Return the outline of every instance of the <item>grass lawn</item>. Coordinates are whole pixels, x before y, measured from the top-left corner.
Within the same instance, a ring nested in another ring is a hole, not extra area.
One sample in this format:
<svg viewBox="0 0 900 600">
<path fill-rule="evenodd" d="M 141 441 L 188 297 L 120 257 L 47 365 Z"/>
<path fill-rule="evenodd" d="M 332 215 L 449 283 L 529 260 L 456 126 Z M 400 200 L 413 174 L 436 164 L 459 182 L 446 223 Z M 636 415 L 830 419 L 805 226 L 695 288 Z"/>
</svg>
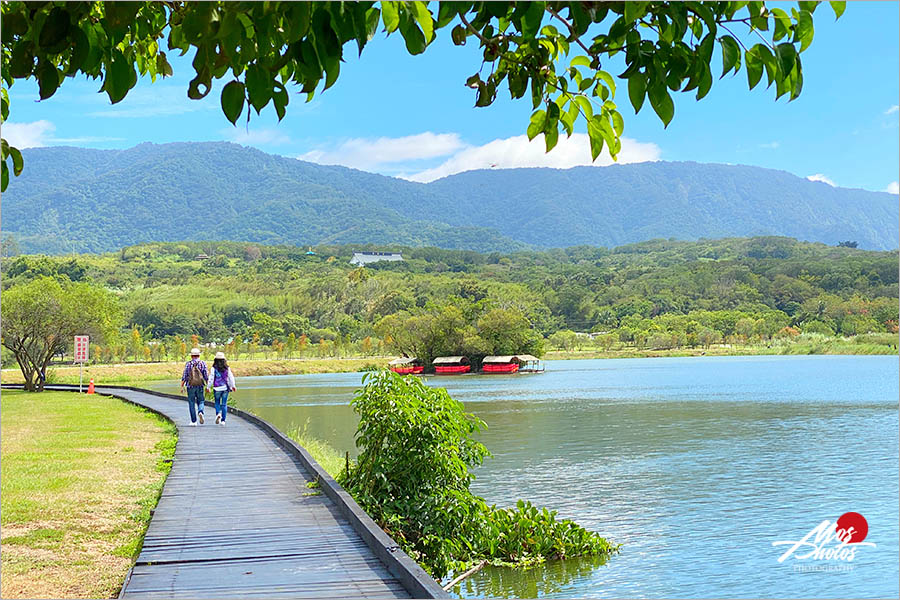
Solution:
<svg viewBox="0 0 900 600">
<path fill-rule="evenodd" d="M 0 503 L 0 567 L 0 595 L 4 598 L 115 598 L 141 546 L 143 537 L 165 480 L 175 448 L 176 432 L 174 425 L 148 411 L 112 398 L 61 392 L 29 393 L 4 389 L 0 403 L 2 411 L 2 449 Z"/>
</svg>

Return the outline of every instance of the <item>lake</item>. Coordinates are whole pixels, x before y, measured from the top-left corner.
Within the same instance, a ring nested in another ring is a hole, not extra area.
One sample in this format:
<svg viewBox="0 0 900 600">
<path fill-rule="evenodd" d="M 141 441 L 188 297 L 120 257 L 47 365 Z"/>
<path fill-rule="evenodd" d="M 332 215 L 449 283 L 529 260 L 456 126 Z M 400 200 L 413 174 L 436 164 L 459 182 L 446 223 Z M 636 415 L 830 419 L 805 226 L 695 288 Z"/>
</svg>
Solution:
<svg viewBox="0 0 900 600">
<path fill-rule="evenodd" d="M 461 596 L 529 597 L 846 598 L 897 597 L 900 559 L 898 512 L 898 358 L 889 356 L 763 356 L 551 361 L 544 374 L 427 377 L 428 384 L 442 386 L 489 425 L 479 438 L 493 454 L 477 472 L 473 490 L 491 502 L 507 506 L 521 497 L 555 510 L 624 546 L 605 564 L 595 559 L 556 561 L 532 570 L 484 569 L 462 586 Z M 238 378 L 237 402 L 282 429 L 305 425 L 310 434 L 330 442 L 338 451 L 353 450 L 354 416 L 348 404 L 360 382 L 360 373 Z M 799 541 L 824 520 L 833 521 L 848 511 L 863 514 L 869 526 L 866 541 L 877 545 L 858 548 L 853 561 L 801 559 L 804 549 L 779 563 L 789 546 L 772 546 L 775 541 Z M 178 382 L 147 385 L 161 391 L 177 391 Z"/>
</svg>

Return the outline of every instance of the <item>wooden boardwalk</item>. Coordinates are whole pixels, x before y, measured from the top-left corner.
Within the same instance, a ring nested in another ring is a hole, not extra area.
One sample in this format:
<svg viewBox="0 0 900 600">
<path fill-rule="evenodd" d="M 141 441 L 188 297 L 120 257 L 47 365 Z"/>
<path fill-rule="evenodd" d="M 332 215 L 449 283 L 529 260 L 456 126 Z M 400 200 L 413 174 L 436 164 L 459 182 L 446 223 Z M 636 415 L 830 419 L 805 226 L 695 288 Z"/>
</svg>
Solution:
<svg viewBox="0 0 900 600">
<path fill-rule="evenodd" d="M 177 425 L 179 437 L 172 468 L 146 534 L 142 550 L 119 598 L 183 598 L 344 597 L 377 598 L 447 597 L 439 585 L 397 547 L 365 514 L 326 474 L 309 472 L 311 467 L 275 433 L 268 432 L 252 418 L 229 413 L 226 426 L 216 426 L 214 409 L 206 406 L 206 425 L 190 427 L 187 401 L 135 390 L 114 387 L 97 389 L 98 393 L 115 395 L 168 416 Z M 318 491 L 306 487 L 317 475 L 324 490 Z"/>
</svg>

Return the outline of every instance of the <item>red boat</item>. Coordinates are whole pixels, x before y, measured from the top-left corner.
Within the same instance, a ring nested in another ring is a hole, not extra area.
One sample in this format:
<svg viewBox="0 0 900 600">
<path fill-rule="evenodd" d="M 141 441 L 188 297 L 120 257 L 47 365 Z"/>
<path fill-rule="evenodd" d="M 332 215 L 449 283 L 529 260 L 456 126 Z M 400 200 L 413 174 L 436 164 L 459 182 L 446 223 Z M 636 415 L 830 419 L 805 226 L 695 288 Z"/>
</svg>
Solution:
<svg viewBox="0 0 900 600">
<path fill-rule="evenodd" d="M 488 364 L 483 364 L 482 371 L 484 373 L 516 373 L 519 369 L 519 364 L 515 363 L 492 363 Z"/>
<path fill-rule="evenodd" d="M 389 366 L 390 370 L 401 375 L 420 374 L 424 371 L 424 367 L 419 359 L 415 358 L 402 357 L 390 361 Z"/>
<path fill-rule="evenodd" d="M 411 374 L 421 374 L 424 370 L 424 366 L 414 366 L 412 367 L 391 367 L 390 370 L 398 374 L 404 375 Z"/>
<path fill-rule="evenodd" d="M 481 372 L 487 374 L 503 374 L 543 372 L 543 369 L 538 358 L 532 355 L 526 354 L 519 355 L 487 356 L 482 360 L 482 367 Z"/>
<path fill-rule="evenodd" d="M 435 374 L 442 375 L 447 375 L 462 374 L 470 372 L 471 368 L 467 357 L 463 356 L 450 356 L 446 357 L 437 357 L 432 362 L 435 369 Z"/>
</svg>

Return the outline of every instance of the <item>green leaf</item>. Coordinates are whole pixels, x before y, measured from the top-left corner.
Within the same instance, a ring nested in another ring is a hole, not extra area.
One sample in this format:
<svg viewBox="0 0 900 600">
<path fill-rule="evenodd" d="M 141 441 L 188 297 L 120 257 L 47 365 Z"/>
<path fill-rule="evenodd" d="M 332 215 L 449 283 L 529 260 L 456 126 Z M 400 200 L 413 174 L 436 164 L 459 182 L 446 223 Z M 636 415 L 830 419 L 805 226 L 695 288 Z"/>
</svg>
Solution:
<svg viewBox="0 0 900 600">
<path fill-rule="evenodd" d="M 598 122 L 599 117 L 596 117 L 588 121 L 588 127 L 587 127 L 591 150 L 592 161 L 598 157 L 602 151 L 604 142 L 602 130 Z"/>
<path fill-rule="evenodd" d="M 38 44 L 45 53 L 50 54 L 55 54 L 60 52 L 69 46 L 68 35 L 71 21 L 69 13 L 61 7 L 55 6 L 50 12 L 42 26 L 38 38 Z"/>
<path fill-rule="evenodd" d="M 775 8 L 771 10 L 771 14 L 774 20 L 775 28 L 773 35 L 773 40 L 777 41 L 788 35 L 790 31 L 791 19 L 785 11 L 779 8 Z"/>
<path fill-rule="evenodd" d="M 325 58 L 325 65 L 326 78 L 323 91 L 331 87 L 336 81 L 339 75 L 340 69 L 340 57 L 335 55 L 327 55 Z"/>
<path fill-rule="evenodd" d="M 545 130 L 544 135 L 545 142 L 546 152 L 550 152 L 554 148 L 558 141 L 558 129 L 559 128 L 555 127 L 549 130 Z"/>
<path fill-rule="evenodd" d="M 545 11 L 544 2 L 529 2 L 525 11 L 521 18 L 521 31 L 526 39 L 532 39 L 538 34 Z"/>
<path fill-rule="evenodd" d="M 570 65 L 574 67 L 581 66 L 589 68 L 592 61 L 588 57 L 583 55 L 579 55 L 572 59 Z"/>
<path fill-rule="evenodd" d="M 638 72 L 632 75 L 628 80 L 628 85 L 629 97 L 636 114 L 639 112 L 643 104 L 645 96 L 647 84 L 646 74 Z"/>
<path fill-rule="evenodd" d="M 797 56 L 796 50 L 792 43 L 785 42 L 776 47 L 777 56 L 780 64 L 782 77 L 785 78 L 790 74 L 794 67 Z"/>
<path fill-rule="evenodd" d="M 222 109 L 227 119 L 234 125 L 242 112 L 245 99 L 245 87 L 243 83 L 235 80 L 230 82 L 224 86 L 221 95 L 221 103 Z"/>
<path fill-rule="evenodd" d="M 434 37 L 434 23 L 433 18 L 424 1 L 416 1 L 412 2 L 412 7 L 415 18 L 422 30 L 426 44 L 430 43 Z"/>
<path fill-rule="evenodd" d="M 613 128 L 617 136 L 621 136 L 624 130 L 624 119 L 618 111 L 611 111 L 611 116 L 612 120 Z"/>
<path fill-rule="evenodd" d="M 649 93 L 649 97 L 651 105 L 658 116 L 666 127 L 672 119 L 674 115 L 674 105 L 667 88 L 663 85 L 658 85 L 650 88 Z"/>
<path fill-rule="evenodd" d="M 539 134 L 544 131 L 546 120 L 546 112 L 542 109 L 534 112 L 531 117 L 529 125 L 527 129 L 527 136 L 530 142 Z"/>
<path fill-rule="evenodd" d="M 42 100 L 51 97 L 59 87 L 60 81 L 59 71 L 50 61 L 42 61 L 39 64 L 35 73 L 39 84 L 39 95 Z M 113 101 L 111 94 L 110 97 L 113 103 L 121 100 L 121 96 Z M 128 86 L 122 92 L 122 97 L 126 93 L 130 86 Z M 121 66 L 125 63 L 119 63 Z"/>
<path fill-rule="evenodd" d="M 462 46 L 465 45 L 468 32 L 466 28 L 462 25 L 456 25 L 451 31 L 451 37 L 454 44 L 458 46 Z"/>
<path fill-rule="evenodd" d="M 721 77 L 723 77 L 733 68 L 736 73 L 740 66 L 740 58 L 741 54 L 739 46 L 734 38 L 728 35 L 726 35 L 719 39 L 722 47 L 723 71 Z"/>
<path fill-rule="evenodd" d="M 813 42 L 814 32 L 813 19 L 810 13 L 806 11 L 799 12 L 795 33 L 795 41 L 799 41 L 801 45 L 799 51 L 802 52 Z"/>
<path fill-rule="evenodd" d="M 763 69 L 763 63 L 756 46 L 755 46 L 745 52 L 745 61 L 748 80 L 749 89 L 753 89 L 757 85 L 761 78 Z"/>
<path fill-rule="evenodd" d="M 751 1 L 749 3 L 750 23 L 753 28 L 763 31 L 768 31 L 768 20 L 765 14 L 765 4 L 761 1 Z"/>
<path fill-rule="evenodd" d="M 830 4 L 835 14 L 836 20 L 840 18 L 844 12 L 846 8 L 846 2 L 842 1 L 831 1 Z"/>
<path fill-rule="evenodd" d="M 590 120 L 593 116 L 593 108 L 592 104 L 589 99 L 584 96 L 579 95 L 575 97 L 575 102 L 582 112 L 587 120 Z"/>
<path fill-rule="evenodd" d="M 400 30 L 401 34 L 404 39 L 408 52 L 413 55 L 417 55 L 423 53 L 427 45 L 424 35 L 417 25 L 412 21 L 407 18 L 402 18 L 400 24 Z"/>
<path fill-rule="evenodd" d="M 606 85 L 609 89 L 612 96 L 615 96 L 616 90 L 616 83 L 612 75 L 607 72 L 599 69 L 596 73 L 596 77 L 600 78 Z"/>
<path fill-rule="evenodd" d="M 386 31 L 389 33 L 395 31 L 400 25 L 398 2 L 394 1 L 385 1 L 381 2 L 382 16 Z"/>
<path fill-rule="evenodd" d="M 246 89 L 248 93 L 249 101 L 259 114 L 263 107 L 270 101 L 273 87 L 272 79 L 268 74 L 266 70 L 258 64 L 255 63 L 248 66 L 245 78 Z"/>
<path fill-rule="evenodd" d="M 156 57 L 157 65 L 157 72 L 165 77 L 166 76 L 173 76 L 173 70 L 171 66 L 168 62 L 166 56 L 164 52 L 160 52 Z"/>
<path fill-rule="evenodd" d="M 711 88 L 713 80 L 709 65 L 704 64 L 702 67 L 702 73 L 699 79 L 698 86 L 698 90 L 696 95 L 696 99 L 699 100 L 707 95 Z"/>
<path fill-rule="evenodd" d="M 644 16 L 648 2 L 636 1 L 626 1 L 624 4 L 624 18 L 626 23 L 632 23 Z"/>
<path fill-rule="evenodd" d="M 19 176 L 22 172 L 24 164 L 23 163 L 23 159 L 21 153 L 17 148 L 10 146 L 9 149 L 9 154 L 12 158 L 14 167 L 13 170 L 15 175 Z"/>
<path fill-rule="evenodd" d="M 283 84 L 275 80 L 274 84 L 276 89 L 274 90 L 272 96 L 279 122 L 283 119 L 286 113 L 286 107 L 289 102 L 289 97 L 286 89 Z"/>
<path fill-rule="evenodd" d="M 9 183 L 9 170 L 6 161 L 0 163 L 0 171 L 2 171 L 2 176 L 0 176 L 0 192 L 6 191 Z"/>
</svg>

